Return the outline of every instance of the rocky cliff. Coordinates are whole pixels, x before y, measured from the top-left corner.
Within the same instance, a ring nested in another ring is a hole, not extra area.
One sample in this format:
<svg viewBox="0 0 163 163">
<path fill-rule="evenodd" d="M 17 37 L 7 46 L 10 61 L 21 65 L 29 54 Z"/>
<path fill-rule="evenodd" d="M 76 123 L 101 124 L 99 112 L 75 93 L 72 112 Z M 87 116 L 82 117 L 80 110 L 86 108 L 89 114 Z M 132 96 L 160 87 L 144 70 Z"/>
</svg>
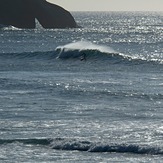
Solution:
<svg viewBox="0 0 163 163">
<path fill-rule="evenodd" d="M 32 29 L 30 28 L 35 28 L 36 24 L 35 23 L 35 19 L 37 19 L 41 25 L 45 28 L 74 28 L 78 27 L 72 15 L 67 11 L 61 7 L 50 3 L 45 0 L 0 0 L 0 24 L 6 25 L 10 25 L 14 26 L 18 28 L 27 28 Z"/>
</svg>

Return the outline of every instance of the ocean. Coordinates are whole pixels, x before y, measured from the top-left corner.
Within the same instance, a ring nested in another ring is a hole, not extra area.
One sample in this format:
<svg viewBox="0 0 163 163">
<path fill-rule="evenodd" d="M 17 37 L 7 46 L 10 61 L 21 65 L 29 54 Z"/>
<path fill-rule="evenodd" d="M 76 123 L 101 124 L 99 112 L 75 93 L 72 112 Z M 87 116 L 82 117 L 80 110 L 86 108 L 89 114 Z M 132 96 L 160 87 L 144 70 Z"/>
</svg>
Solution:
<svg viewBox="0 0 163 163">
<path fill-rule="evenodd" d="M 114 162 L 145 163 L 154 162 L 161 163 L 163 159 L 163 12 L 72 12 L 73 16 L 81 28 L 71 29 L 43 29 L 37 21 L 37 28 L 32 30 L 26 29 L 19 29 L 12 27 L 5 27 L 0 29 L 0 162 L 5 163 L 32 163 L 36 162 L 43 163 L 48 163 L 52 162 L 61 163 L 74 163 L 79 162 L 100 163 Z"/>
</svg>

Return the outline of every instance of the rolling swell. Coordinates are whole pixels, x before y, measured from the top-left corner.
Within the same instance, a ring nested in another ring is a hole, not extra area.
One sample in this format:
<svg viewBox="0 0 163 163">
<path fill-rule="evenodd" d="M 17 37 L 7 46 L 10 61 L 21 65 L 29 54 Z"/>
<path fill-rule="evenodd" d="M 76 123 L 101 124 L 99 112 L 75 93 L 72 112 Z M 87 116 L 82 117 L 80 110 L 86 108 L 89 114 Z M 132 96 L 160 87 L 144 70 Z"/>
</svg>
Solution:
<svg viewBox="0 0 163 163">
<path fill-rule="evenodd" d="M 0 58 L 5 59 L 15 59 L 30 60 L 38 59 L 47 60 L 52 58 L 56 58 L 56 56 L 55 51 L 46 51 L 44 52 L 30 52 L 14 53 L 2 53 L 0 54 Z"/>
<path fill-rule="evenodd" d="M 52 139 L 48 139 L 44 138 L 46 139 L 20 139 L 6 140 L 0 139 L 0 145 L 5 145 L 13 143 L 21 143 L 25 145 L 35 145 L 48 146 L 52 149 L 59 150 L 67 150 L 71 151 L 75 150 L 80 151 L 94 152 L 98 152 L 103 153 L 101 152 L 106 152 L 113 153 L 111 152 L 118 153 L 125 153 L 142 154 L 159 155 L 163 155 L 163 150 L 161 147 L 157 147 L 146 145 L 128 144 L 122 144 L 104 143 L 96 142 L 84 141 L 72 139 L 58 138 Z"/>
<path fill-rule="evenodd" d="M 106 62 L 110 64 L 128 64 L 132 65 L 147 64 L 163 64 L 159 60 L 151 61 L 139 59 L 133 59 L 132 57 L 126 56 L 120 53 L 112 53 L 100 52 L 100 51 L 95 49 L 79 50 L 72 50 L 60 51 L 59 53 L 59 49 L 57 49 L 53 51 L 39 52 L 32 52 L 14 53 L 2 53 L 0 54 L 0 58 L 4 60 L 7 59 L 13 59 L 30 60 L 49 60 L 53 59 L 54 60 L 58 59 L 65 60 L 78 60 L 80 61 L 82 56 L 85 55 L 86 57 L 85 61 L 96 62 Z"/>
<path fill-rule="evenodd" d="M 0 54 L 0 58 L 7 59 L 41 59 L 45 60 L 52 59 L 63 59 L 61 60 L 68 59 L 79 59 L 80 61 L 80 57 L 82 57 L 84 53 L 86 55 L 86 59 L 89 60 L 96 60 L 94 59 L 101 61 L 99 60 L 104 60 L 108 59 L 109 60 L 116 61 L 121 60 L 121 61 L 125 60 L 125 57 L 120 55 L 121 54 L 115 53 L 110 53 L 100 52 L 99 50 L 95 49 L 80 50 L 76 49 L 72 50 L 73 49 L 57 49 L 53 51 L 37 52 L 31 52 L 13 53 L 2 53 Z"/>
<path fill-rule="evenodd" d="M 83 56 L 85 61 L 90 61 L 95 62 L 93 61 L 100 62 L 105 62 L 111 64 L 128 64 L 132 65 L 147 64 L 161 64 L 163 63 L 161 59 L 158 59 L 152 60 L 131 56 L 121 53 L 116 52 L 112 49 L 109 47 L 101 45 L 97 45 L 89 42 L 87 41 L 78 41 L 80 42 L 76 42 L 57 47 L 54 51 L 29 52 L 15 53 L 0 53 L 0 58 L 5 59 L 16 59 L 35 60 L 49 60 L 53 59 L 70 60 L 79 60 L 79 62 Z"/>
</svg>

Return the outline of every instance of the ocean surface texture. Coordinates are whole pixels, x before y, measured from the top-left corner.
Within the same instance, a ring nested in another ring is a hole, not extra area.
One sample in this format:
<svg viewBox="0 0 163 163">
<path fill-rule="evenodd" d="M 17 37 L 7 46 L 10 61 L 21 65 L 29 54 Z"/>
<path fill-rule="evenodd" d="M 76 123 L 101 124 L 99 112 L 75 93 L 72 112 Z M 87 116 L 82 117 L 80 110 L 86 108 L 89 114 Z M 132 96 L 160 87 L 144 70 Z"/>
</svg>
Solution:
<svg viewBox="0 0 163 163">
<path fill-rule="evenodd" d="M 45 163 L 53 162 L 58 163 L 100 163 L 114 162 L 133 163 L 161 163 L 163 160 L 163 12 L 74 12 L 73 15 L 79 25 L 84 28 L 70 29 L 63 29 L 45 30 L 37 22 L 37 29 L 33 30 L 23 30 L 12 27 L 5 27 L 0 29 L 0 162 L 5 163 L 23 162 L 34 163 L 34 162 Z"/>
</svg>

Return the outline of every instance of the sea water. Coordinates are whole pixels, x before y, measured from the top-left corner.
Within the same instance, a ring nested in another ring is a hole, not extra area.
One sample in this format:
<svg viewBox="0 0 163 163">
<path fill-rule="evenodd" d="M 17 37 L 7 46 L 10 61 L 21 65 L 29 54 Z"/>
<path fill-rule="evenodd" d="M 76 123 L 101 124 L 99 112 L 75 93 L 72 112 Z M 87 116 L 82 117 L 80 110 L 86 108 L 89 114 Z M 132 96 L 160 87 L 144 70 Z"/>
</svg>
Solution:
<svg viewBox="0 0 163 163">
<path fill-rule="evenodd" d="M 72 162 L 130 162 L 134 163 L 141 162 L 162 162 L 163 158 L 163 12 L 74 12 L 73 14 L 78 24 L 83 28 L 71 29 L 44 29 L 38 24 L 36 29 L 32 30 L 24 29 L 19 29 L 12 27 L 5 27 L 0 29 L 0 162 L 47 162 L 69 163 Z"/>
</svg>

